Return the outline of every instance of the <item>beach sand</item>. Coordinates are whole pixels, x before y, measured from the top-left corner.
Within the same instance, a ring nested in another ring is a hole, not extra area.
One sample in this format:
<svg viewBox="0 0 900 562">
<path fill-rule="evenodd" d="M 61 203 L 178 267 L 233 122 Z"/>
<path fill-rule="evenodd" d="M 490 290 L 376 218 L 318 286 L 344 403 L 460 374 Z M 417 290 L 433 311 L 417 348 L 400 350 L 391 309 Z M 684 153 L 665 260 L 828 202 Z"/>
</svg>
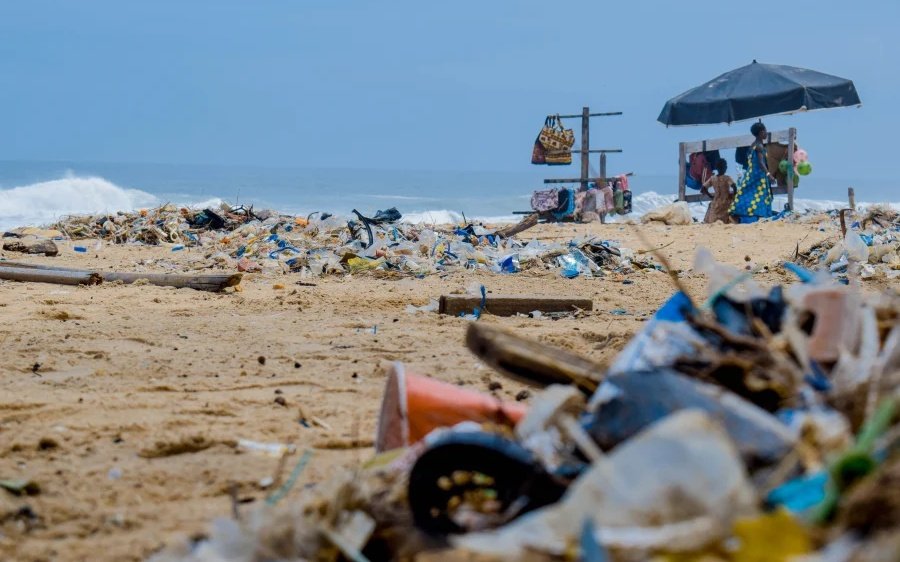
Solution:
<svg viewBox="0 0 900 562">
<path fill-rule="evenodd" d="M 358 465 L 372 455 L 372 448 L 333 449 L 357 439 L 371 444 L 387 365 L 402 360 L 411 371 L 486 392 L 491 381 L 503 385 L 494 394 L 511 401 L 524 387 L 480 364 L 463 345 L 467 320 L 405 311 L 407 304 L 423 305 L 442 294 L 462 292 L 476 280 L 495 295 L 537 294 L 593 298 L 595 310 L 579 318 L 547 319 L 485 317 L 481 320 L 607 363 L 674 290 L 668 275 L 648 269 L 626 276 L 564 279 L 557 270 L 534 269 L 511 275 L 464 271 L 426 277 L 386 279 L 374 274 L 306 279 L 316 286 L 297 286 L 298 275 L 245 274 L 241 292 L 214 294 L 149 286 L 108 285 L 77 287 L 0 281 L 0 386 L 0 478 L 30 478 L 41 486 L 41 494 L 22 498 L 0 491 L 0 560 L 139 560 L 179 537 L 203 532 L 212 518 L 231 515 L 230 489 L 236 484 L 242 509 L 253 509 L 268 493 L 258 482 L 276 471 L 277 458 L 235 451 L 237 439 L 295 444 L 299 451 L 310 447 L 315 453 L 298 486 L 325 480 L 336 466 Z M 641 226 L 650 245 L 661 246 L 692 295 L 704 296 L 705 278 L 689 272 L 697 246 L 709 247 L 719 260 L 739 266 L 775 264 L 837 232 L 820 232 L 816 224 L 771 223 L 762 225 Z M 32 262 L 128 271 L 144 258 L 184 259 L 203 249 L 187 249 L 177 255 L 166 248 L 106 246 L 98 253 L 75 254 L 65 242 L 58 258 L 23 258 Z M 541 225 L 521 237 L 565 241 L 590 232 L 636 250 L 648 248 L 628 225 Z M 794 280 L 775 267 L 755 277 L 766 285 Z M 5 252 L 6 259 L 24 260 L 20 254 Z M 324 422 L 304 427 L 299 418 Z M 613 309 L 625 309 L 626 316 L 611 315 Z M 28 505 L 35 518 L 20 509 Z"/>
</svg>

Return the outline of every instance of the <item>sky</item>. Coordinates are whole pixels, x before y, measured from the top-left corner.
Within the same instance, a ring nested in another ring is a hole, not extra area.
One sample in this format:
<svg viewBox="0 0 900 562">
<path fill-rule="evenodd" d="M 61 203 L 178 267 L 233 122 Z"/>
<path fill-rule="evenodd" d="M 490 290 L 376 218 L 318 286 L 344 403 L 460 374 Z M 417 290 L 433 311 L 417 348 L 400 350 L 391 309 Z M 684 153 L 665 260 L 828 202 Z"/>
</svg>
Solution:
<svg viewBox="0 0 900 562">
<path fill-rule="evenodd" d="M 665 100 L 751 60 L 800 66 L 854 79 L 864 107 L 766 119 L 770 130 L 795 125 L 817 173 L 830 177 L 893 178 L 897 169 L 900 85 L 900 4 L 897 0 L 708 2 L 632 1 L 628 2 L 500 0 L 487 1 L 229 0 L 0 0 L 0 160 L 42 160 L 262 165 L 266 166 L 515 171 L 529 168 L 532 143 L 547 113 L 579 113 L 584 105 L 595 111 L 622 111 L 625 115 L 592 120 L 591 147 L 624 149 L 623 155 L 609 155 L 610 169 L 653 174 L 675 174 L 678 141 L 743 134 L 751 123 L 667 129 L 655 121 Z M 579 131 L 578 119 L 565 124 Z"/>
</svg>

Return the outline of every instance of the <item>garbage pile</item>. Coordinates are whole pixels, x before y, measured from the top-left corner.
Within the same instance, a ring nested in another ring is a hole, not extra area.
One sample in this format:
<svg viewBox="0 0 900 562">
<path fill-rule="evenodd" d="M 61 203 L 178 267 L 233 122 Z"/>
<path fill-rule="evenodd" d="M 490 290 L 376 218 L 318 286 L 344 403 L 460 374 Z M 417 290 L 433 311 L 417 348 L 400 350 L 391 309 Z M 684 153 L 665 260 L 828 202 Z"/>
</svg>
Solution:
<svg viewBox="0 0 900 562">
<path fill-rule="evenodd" d="M 803 283 L 764 289 L 739 269 L 717 263 L 701 251 L 695 267 L 709 278 L 708 296 L 701 301 L 681 291 L 672 296 L 606 370 L 585 368 L 586 360 L 536 342 L 483 336 L 495 327 L 475 321 L 468 326 L 470 350 L 508 375 L 544 386 L 527 407 L 409 373 L 398 364 L 389 372 L 375 441 L 377 455 L 365 465 L 297 493 L 290 501 L 272 502 L 239 520 L 217 520 L 207 538 L 155 555 L 153 561 L 390 560 L 788 561 L 900 560 L 900 296 L 866 293 L 794 266 Z M 570 380 L 571 384 L 547 384 L 547 369 L 554 369 L 550 380 Z"/>
<path fill-rule="evenodd" d="M 830 213 L 833 222 L 840 221 L 842 236 L 841 240 L 826 240 L 816 245 L 801 256 L 808 267 L 826 268 L 842 283 L 848 283 L 848 275 L 856 275 L 862 279 L 883 279 L 892 280 L 900 278 L 900 213 L 887 208 L 871 207 L 862 217 L 848 225 L 846 217 L 837 211 Z M 851 262 L 857 262 L 862 265 L 854 270 L 849 267 Z"/>
<path fill-rule="evenodd" d="M 558 269 L 564 277 L 604 275 L 609 272 L 626 273 L 645 268 L 662 269 L 650 256 L 637 256 L 626 248 L 620 248 L 613 242 L 591 238 L 563 243 L 546 243 L 536 240 L 525 243 L 479 225 L 471 224 L 452 227 L 435 227 L 401 223 L 401 214 L 395 209 L 380 211 L 371 218 L 354 211 L 355 218 L 348 220 L 331 215 L 315 213 L 307 217 L 298 217 L 223 205 L 220 209 L 196 211 L 169 205 L 152 210 L 111 215 L 68 217 L 53 226 L 73 239 L 99 239 L 110 243 L 125 244 L 170 245 L 174 251 L 195 247 L 208 251 L 185 259 L 192 269 L 225 268 L 253 272 L 300 272 L 303 277 L 368 272 L 421 276 L 458 269 L 488 269 L 500 273 L 514 273 L 534 268 Z"/>
</svg>

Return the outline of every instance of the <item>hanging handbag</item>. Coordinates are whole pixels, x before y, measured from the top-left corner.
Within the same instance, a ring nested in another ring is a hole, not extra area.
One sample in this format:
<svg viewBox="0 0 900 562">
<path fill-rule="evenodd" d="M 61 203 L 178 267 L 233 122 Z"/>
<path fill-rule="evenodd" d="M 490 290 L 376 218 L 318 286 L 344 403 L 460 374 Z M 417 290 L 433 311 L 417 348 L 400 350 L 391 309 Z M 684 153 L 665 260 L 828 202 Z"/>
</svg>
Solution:
<svg viewBox="0 0 900 562">
<path fill-rule="evenodd" d="M 539 136 L 539 140 L 545 150 L 545 163 L 549 165 L 568 165 L 572 163 L 571 147 L 574 143 L 574 133 L 572 129 L 565 129 L 559 115 L 547 117 L 543 128 Z"/>
<path fill-rule="evenodd" d="M 548 165 L 568 165 L 572 164 L 572 154 L 568 150 L 563 152 L 548 152 L 545 156 L 545 163 Z"/>
<path fill-rule="evenodd" d="M 565 129 L 559 116 L 548 116 L 545 120 L 545 124 L 538 138 L 548 154 L 552 153 L 569 152 L 574 143 L 574 131 L 571 129 Z"/>
<path fill-rule="evenodd" d="M 545 150 L 538 137 L 535 139 L 532 154 L 531 163 L 537 165 L 541 165 L 546 164 L 545 154 Z"/>
</svg>

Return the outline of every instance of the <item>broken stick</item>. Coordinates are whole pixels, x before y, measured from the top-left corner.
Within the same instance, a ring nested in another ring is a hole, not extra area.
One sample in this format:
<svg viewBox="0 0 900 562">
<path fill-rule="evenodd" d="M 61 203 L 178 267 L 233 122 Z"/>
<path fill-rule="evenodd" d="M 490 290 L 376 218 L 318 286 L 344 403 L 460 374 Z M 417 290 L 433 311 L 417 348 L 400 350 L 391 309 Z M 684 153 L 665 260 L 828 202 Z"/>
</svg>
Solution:
<svg viewBox="0 0 900 562">
<path fill-rule="evenodd" d="M 502 238 L 509 238 L 530 228 L 538 224 L 539 217 L 538 213 L 532 213 L 521 220 L 520 222 L 496 231 L 496 235 Z"/>
<path fill-rule="evenodd" d="M 477 357 L 490 366 L 520 381 L 543 387 L 552 384 L 573 384 L 586 393 L 592 394 L 603 380 L 604 366 L 570 352 L 527 339 L 481 323 L 471 323 L 468 329 L 466 339 L 467 346 Z"/>
</svg>

